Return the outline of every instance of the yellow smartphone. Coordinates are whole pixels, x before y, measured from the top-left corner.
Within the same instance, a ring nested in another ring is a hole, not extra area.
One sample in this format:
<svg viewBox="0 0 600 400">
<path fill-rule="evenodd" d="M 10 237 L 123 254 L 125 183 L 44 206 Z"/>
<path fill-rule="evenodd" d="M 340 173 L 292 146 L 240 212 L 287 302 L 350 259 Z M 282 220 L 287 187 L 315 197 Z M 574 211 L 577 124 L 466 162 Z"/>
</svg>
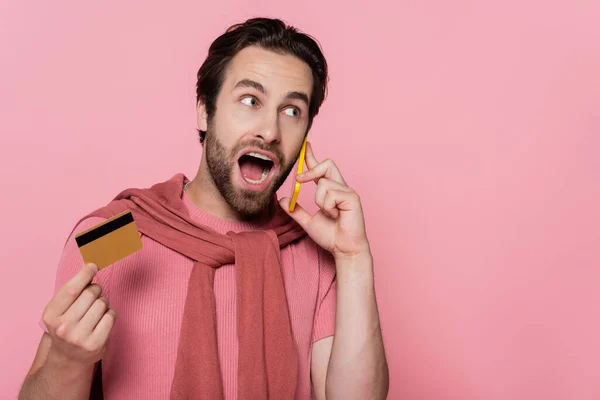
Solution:
<svg viewBox="0 0 600 400">
<path fill-rule="evenodd" d="M 300 153 L 299 157 L 298 162 L 296 173 L 294 177 L 294 184 L 290 201 L 289 208 L 289 212 L 293 212 L 295 208 L 301 184 L 296 180 L 297 175 L 301 174 L 303 171 L 307 142 L 307 137 L 305 137 Z"/>
</svg>

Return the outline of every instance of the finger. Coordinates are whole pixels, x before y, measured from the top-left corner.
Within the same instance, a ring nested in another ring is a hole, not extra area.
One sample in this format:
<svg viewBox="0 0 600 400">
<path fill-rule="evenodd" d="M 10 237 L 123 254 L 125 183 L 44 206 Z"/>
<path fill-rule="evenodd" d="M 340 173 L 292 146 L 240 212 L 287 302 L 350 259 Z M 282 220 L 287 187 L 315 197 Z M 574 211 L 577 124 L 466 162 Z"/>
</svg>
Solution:
<svg viewBox="0 0 600 400">
<path fill-rule="evenodd" d="M 92 332 L 89 338 L 91 344 L 97 348 L 104 347 L 109 335 L 115 325 L 116 315 L 113 309 L 109 309 L 102 317 Z"/>
<path fill-rule="evenodd" d="M 92 281 L 97 272 L 97 268 L 92 264 L 88 265 L 83 265 L 81 269 L 66 283 L 62 286 L 58 292 L 49 303 L 47 308 L 48 312 L 55 316 L 62 315 L 76 300 L 82 292 Z"/>
<path fill-rule="evenodd" d="M 297 182 L 304 183 L 312 180 L 318 182 L 322 178 L 327 178 L 344 185 L 347 185 L 341 174 L 338 168 L 335 164 L 330 158 L 320 163 L 310 170 L 303 173 L 297 176 Z"/>
<path fill-rule="evenodd" d="M 330 217 L 335 219 L 339 217 L 339 210 L 337 207 L 337 202 L 339 198 L 337 194 L 342 192 L 334 190 L 331 190 L 327 192 L 323 201 L 323 205 L 321 208 L 324 213 Z"/>
<path fill-rule="evenodd" d="M 100 285 L 96 284 L 92 284 L 85 288 L 77 299 L 65 312 L 62 317 L 62 320 L 74 323 L 80 321 L 94 303 L 100 296 L 102 292 Z"/>
<path fill-rule="evenodd" d="M 287 214 L 299 224 L 302 228 L 306 230 L 306 228 L 312 218 L 312 216 L 297 203 L 296 204 L 293 212 L 290 212 L 289 209 L 290 198 L 285 197 L 280 200 L 280 204 Z"/>
<path fill-rule="evenodd" d="M 307 145 L 305 155 L 306 165 L 309 169 L 313 169 L 315 166 L 319 164 L 316 158 L 312 149 L 312 146 L 310 142 L 307 142 Z"/>
<path fill-rule="evenodd" d="M 77 325 L 77 329 L 87 336 L 90 335 L 109 308 L 109 303 L 106 297 L 100 297 L 96 299 L 92 305 L 81 319 Z"/>
<path fill-rule="evenodd" d="M 353 189 L 349 187 L 348 186 L 327 178 L 321 178 L 317 184 L 317 190 L 323 189 L 330 190 L 336 190 L 348 192 L 353 192 Z"/>
<path fill-rule="evenodd" d="M 353 191 L 349 192 L 347 191 L 333 190 L 329 190 L 326 197 L 329 197 L 324 200 L 324 207 L 331 210 L 331 204 L 333 203 L 335 208 L 339 211 L 350 211 L 356 208 L 360 202 L 358 195 Z"/>
<path fill-rule="evenodd" d="M 339 183 L 326 178 L 321 178 L 317 185 L 317 189 L 315 193 L 315 202 L 322 210 L 324 207 L 324 202 L 327 192 L 330 190 L 351 191 L 352 189 Z"/>
</svg>

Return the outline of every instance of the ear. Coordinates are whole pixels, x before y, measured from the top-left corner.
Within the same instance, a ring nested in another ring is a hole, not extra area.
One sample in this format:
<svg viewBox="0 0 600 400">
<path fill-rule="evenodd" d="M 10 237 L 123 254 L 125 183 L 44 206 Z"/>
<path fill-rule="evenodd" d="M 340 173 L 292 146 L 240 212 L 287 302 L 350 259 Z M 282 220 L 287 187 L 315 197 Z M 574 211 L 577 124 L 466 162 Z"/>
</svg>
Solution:
<svg viewBox="0 0 600 400">
<path fill-rule="evenodd" d="M 198 101 L 197 106 L 197 126 L 198 130 L 203 131 L 207 131 L 207 114 L 205 105 L 203 100 L 202 99 Z"/>
</svg>

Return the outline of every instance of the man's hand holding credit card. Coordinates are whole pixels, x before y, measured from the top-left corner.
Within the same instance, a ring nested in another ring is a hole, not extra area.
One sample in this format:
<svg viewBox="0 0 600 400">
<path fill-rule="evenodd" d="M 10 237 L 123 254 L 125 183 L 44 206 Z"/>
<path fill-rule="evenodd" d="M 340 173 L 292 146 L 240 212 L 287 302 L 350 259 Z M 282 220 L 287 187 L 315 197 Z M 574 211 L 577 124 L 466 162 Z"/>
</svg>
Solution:
<svg viewBox="0 0 600 400">
<path fill-rule="evenodd" d="M 84 261 L 83 267 L 68 281 L 60 289 L 48 304 L 43 314 L 43 321 L 46 326 L 52 344 L 46 361 L 50 366 L 55 365 L 76 375 L 81 375 L 81 382 L 86 382 L 86 377 L 93 373 L 94 365 L 101 360 L 106 349 L 107 342 L 115 323 L 116 315 L 114 310 L 110 309 L 108 299 L 102 295 L 102 286 L 92 282 L 98 271 L 124 258 L 142 248 L 141 238 L 130 211 L 126 211 L 76 235 L 75 239 Z M 89 390 L 89 387 L 75 385 L 71 388 L 76 392 Z"/>
<path fill-rule="evenodd" d="M 99 285 L 92 282 L 98 270 L 94 264 L 83 265 L 76 274 L 61 287 L 45 308 L 42 318 L 47 332 L 42 338 L 42 344 L 47 343 L 44 347 L 49 348 L 44 367 L 50 370 L 60 370 L 72 377 L 72 382 L 82 382 L 82 385 L 76 384 L 70 385 L 70 395 L 85 394 L 89 389 L 89 376 L 93 374 L 94 365 L 103 357 L 109 336 L 115 323 L 116 314 L 109 306 L 108 299 L 102 295 L 102 289 Z M 62 398 L 65 393 L 51 393 L 54 398 Z"/>
</svg>

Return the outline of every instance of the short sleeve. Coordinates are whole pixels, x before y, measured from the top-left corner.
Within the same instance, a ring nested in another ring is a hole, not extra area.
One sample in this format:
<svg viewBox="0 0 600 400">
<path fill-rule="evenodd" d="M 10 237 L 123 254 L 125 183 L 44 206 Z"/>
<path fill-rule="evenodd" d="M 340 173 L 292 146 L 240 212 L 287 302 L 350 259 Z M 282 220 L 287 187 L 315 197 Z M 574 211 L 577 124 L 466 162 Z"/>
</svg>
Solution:
<svg viewBox="0 0 600 400">
<path fill-rule="evenodd" d="M 318 249 L 319 271 L 320 275 L 317 305 L 313 328 L 312 343 L 327 337 L 334 335 L 335 330 L 336 308 L 336 297 L 335 262 L 331 254 L 327 251 L 319 247 Z"/>
<path fill-rule="evenodd" d="M 54 296 L 66 282 L 70 280 L 82 267 L 84 262 L 76 242 L 75 237 L 77 234 L 107 220 L 105 218 L 97 217 L 91 217 L 83 220 L 75 227 L 72 233 L 68 238 L 63 249 L 56 271 L 54 286 L 52 296 Z M 103 296 L 109 298 L 109 274 L 110 268 L 106 268 L 97 273 L 92 282 L 99 284 L 102 288 Z M 47 328 L 40 318 L 39 325 L 47 333 Z"/>
</svg>

